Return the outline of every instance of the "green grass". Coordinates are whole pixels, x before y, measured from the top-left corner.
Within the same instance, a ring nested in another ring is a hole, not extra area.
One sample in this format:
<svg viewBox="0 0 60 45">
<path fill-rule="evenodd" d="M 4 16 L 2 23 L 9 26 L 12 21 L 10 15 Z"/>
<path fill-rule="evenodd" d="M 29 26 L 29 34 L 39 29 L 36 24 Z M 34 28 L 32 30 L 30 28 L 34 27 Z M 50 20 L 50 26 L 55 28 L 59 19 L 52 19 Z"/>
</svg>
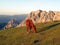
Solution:
<svg viewBox="0 0 60 45">
<path fill-rule="evenodd" d="M 37 33 L 32 33 L 32 32 L 28 34 L 26 32 L 26 27 L 14 28 L 4 30 L 0 30 L 0 45 L 60 45 L 60 22 L 51 22 L 47 23 L 43 23 L 39 24 L 41 23 L 37 24 L 36 23 Z"/>
</svg>

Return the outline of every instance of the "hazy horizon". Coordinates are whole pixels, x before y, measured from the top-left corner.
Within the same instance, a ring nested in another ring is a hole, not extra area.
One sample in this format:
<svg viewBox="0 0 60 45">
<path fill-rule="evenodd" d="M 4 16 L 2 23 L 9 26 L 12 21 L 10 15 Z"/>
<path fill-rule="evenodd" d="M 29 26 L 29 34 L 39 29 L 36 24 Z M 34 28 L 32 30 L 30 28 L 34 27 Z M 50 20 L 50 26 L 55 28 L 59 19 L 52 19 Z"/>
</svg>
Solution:
<svg viewBox="0 0 60 45">
<path fill-rule="evenodd" d="M 0 14 L 12 14 L 10 15 L 19 14 L 26 14 L 32 12 L 30 11 L 40 10 L 38 9 L 49 11 L 49 10 L 56 11 L 60 11 L 60 5 L 59 7 L 60 3 L 60 0 L 0 0 Z"/>
</svg>

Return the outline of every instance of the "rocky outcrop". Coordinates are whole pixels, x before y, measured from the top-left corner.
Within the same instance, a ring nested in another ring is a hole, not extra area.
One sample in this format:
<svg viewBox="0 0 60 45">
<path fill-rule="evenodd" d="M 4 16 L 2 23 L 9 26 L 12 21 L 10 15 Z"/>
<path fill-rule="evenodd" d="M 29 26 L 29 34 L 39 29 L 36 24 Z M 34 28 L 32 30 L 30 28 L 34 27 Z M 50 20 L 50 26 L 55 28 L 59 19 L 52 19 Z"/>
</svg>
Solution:
<svg viewBox="0 0 60 45">
<path fill-rule="evenodd" d="M 60 12 L 58 11 L 59 12 L 55 11 L 55 13 L 54 11 L 55 15 L 53 19 L 55 21 L 60 21 Z"/>
<path fill-rule="evenodd" d="M 4 28 L 4 29 L 13 28 L 17 26 L 18 24 L 18 23 L 15 19 L 11 19 L 13 20 L 10 20 Z"/>
<path fill-rule="evenodd" d="M 33 11 L 29 14 L 28 15 L 25 20 L 24 20 L 20 23 L 22 24 L 20 24 L 16 27 L 25 26 L 25 21 L 28 17 L 29 18 L 32 19 L 34 23 L 42 23 L 55 21 L 60 21 L 60 12 L 58 11 L 48 11 L 48 12 L 40 10 L 36 10 L 38 11 Z"/>
</svg>

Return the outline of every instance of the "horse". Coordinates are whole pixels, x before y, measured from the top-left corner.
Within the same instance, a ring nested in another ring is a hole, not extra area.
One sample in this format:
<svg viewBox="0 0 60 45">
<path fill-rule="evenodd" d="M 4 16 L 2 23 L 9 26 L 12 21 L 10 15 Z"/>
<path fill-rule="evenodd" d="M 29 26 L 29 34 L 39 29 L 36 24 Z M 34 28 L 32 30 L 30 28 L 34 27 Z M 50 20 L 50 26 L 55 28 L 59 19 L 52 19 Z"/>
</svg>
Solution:
<svg viewBox="0 0 60 45">
<path fill-rule="evenodd" d="M 26 22 L 27 33 L 29 33 L 31 31 L 35 33 L 36 33 L 36 27 L 31 19 L 27 19 Z"/>
</svg>

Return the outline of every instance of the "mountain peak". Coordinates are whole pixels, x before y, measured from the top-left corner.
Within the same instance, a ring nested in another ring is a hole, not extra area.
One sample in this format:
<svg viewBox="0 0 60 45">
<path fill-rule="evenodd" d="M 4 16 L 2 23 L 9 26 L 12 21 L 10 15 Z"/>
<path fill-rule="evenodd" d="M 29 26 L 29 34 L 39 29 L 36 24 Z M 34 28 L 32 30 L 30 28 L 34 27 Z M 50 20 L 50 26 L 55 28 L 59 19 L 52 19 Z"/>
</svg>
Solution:
<svg viewBox="0 0 60 45">
<path fill-rule="evenodd" d="M 4 29 L 16 27 L 18 24 L 18 23 L 15 19 L 11 19 L 4 28 Z"/>
</svg>

